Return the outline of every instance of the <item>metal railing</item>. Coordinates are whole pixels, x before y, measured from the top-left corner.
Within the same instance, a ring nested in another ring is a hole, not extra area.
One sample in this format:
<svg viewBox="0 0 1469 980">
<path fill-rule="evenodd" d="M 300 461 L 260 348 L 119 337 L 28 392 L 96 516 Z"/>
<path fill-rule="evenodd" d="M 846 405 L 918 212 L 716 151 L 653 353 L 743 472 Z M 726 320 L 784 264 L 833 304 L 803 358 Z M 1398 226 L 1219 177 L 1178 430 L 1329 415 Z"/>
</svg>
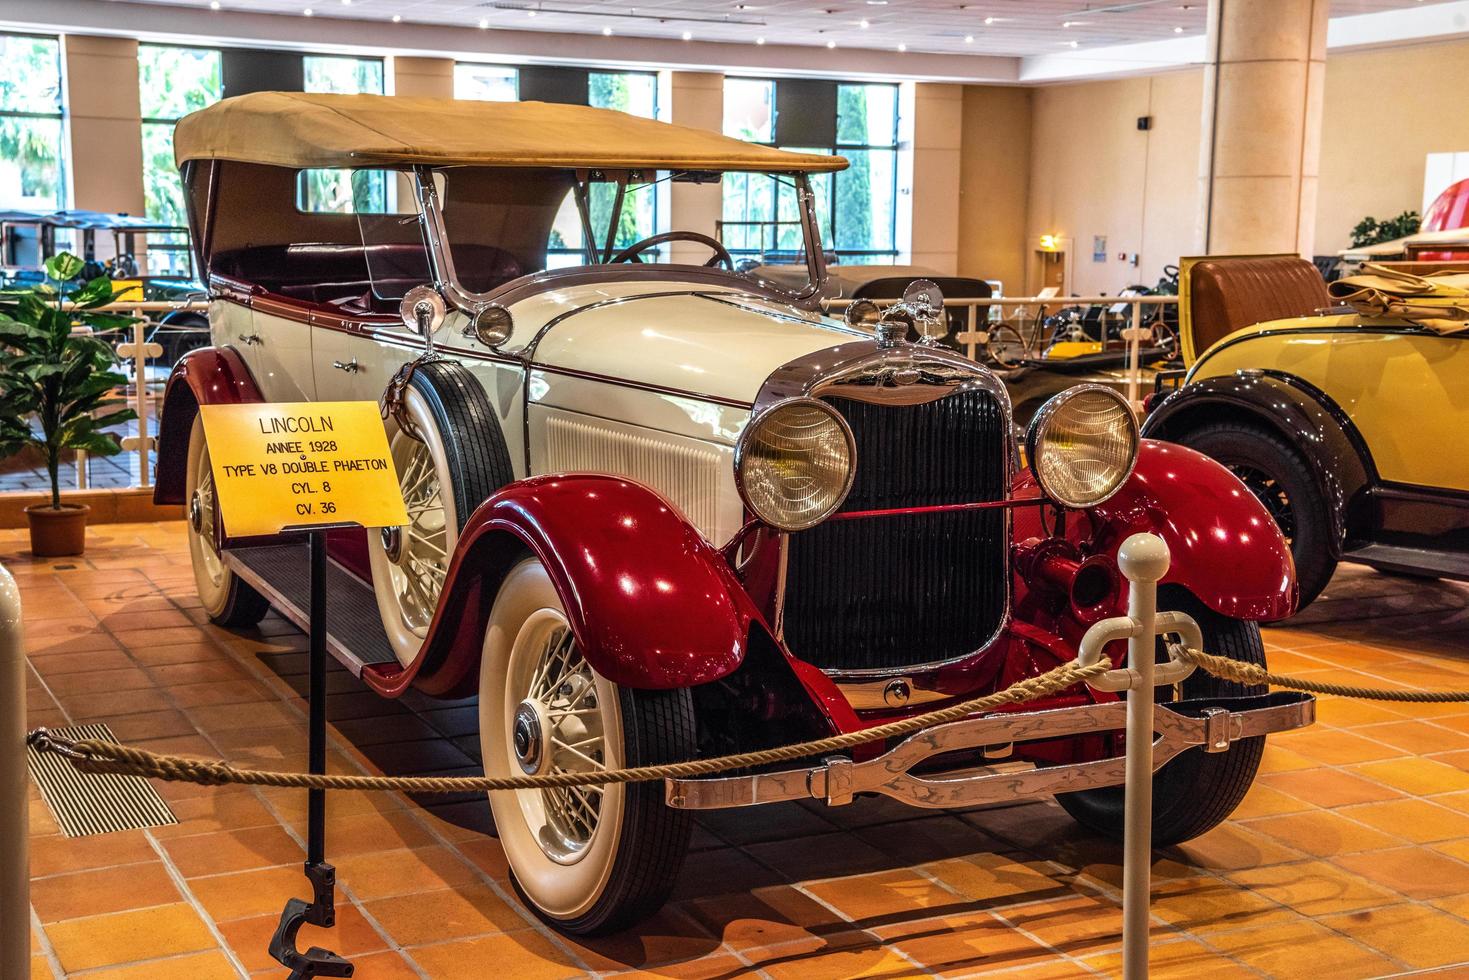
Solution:
<svg viewBox="0 0 1469 980">
<path fill-rule="evenodd" d="M 970 359 L 1003 368 L 990 353 L 991 344 L 1004 330 L 1019 341 L 1021 356 L 1028 362 L 1042 360 L 1052 339 L 1046 328 L 1046 319 L 1068 309 L 1098 307 L 1109 310 L 1122 306 L 1128 307 L 1125 314 L 1105 314 L 1103 330 L 1110 326 L 1118 327 L 1118 338 L 1126 348 L 1127 398 L 1135 405 L 1139 403 L 1143 379 L 1142 353 L 1144 341 L 1159 338 L 1163 331 L 1155 328 L 1168 308 L 1177 306 L 1178 296 L 1165 294 L 1134 296 L 1045 296 L 970 298 L 944 298 L 945 313 L 964 311 L 966 328 L 955 336 Z M 854 300 L 845 298 L 825 301 L 821 306 L 829 313 L 840 316 Z M 873 300 L 881 307 L 892 305 L 897 299 Z"/>
</svg>

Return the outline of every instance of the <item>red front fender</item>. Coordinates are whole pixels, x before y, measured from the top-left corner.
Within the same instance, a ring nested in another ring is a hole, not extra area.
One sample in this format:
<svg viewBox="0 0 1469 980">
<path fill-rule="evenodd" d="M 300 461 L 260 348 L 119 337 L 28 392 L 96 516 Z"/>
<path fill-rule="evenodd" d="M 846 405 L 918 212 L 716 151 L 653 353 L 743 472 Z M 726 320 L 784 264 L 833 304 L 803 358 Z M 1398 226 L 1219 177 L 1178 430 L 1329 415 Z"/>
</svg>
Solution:
<svg viewBox="0 0 1469 980">
<path fill-rule="evenodd" d="M 1086 512 L 1090 525 L 1074 521 L 1067 537 L 1090 537 L 1093 550 L 1113 556 L 1129 534 L 1146 531 L 1161 535 L 1171 551 L 1171 566 L 1163 582 L 1182 585 L 1212 610 L 1228 617 L 1256 621 L 1273 621 L 1287 617 L 1295 611 L 1298 593 L 1290 550 L 1277 525 L 1250 491 L 1218 462 L 1180 445 L 1144 439 L 1134 474 L 1112 498 Z M 1036 494 L 1033 477 L 1027 472 L 1016 481 L 1016 496 Z M 1021 526 L 1034 518 L 1016 511 L 1016 539 L 1041 532 Z"/>
<path fill-rule="evenodd" d="M 542 562 L 554 583 L 581 651 L 593 668 L 615 683 L 637 688 L 681 688 L 713 681 L 736 670 L 745 655 L 751 624 L 759 615 L 724 559 L 669 503 L 647 488 L 622 478 L 590 474 L 531 478 L 508 485 L 476 509 L 466 525 L 449 568 L 443 598 L 422 652 L 410 667 L 372 666 L 363 678 L 381 693 L 394 697 L 411 685 L 430 694 L 469 693 L 481 653 L 484 629 L 501 578 L 527 550 Z"/>
<path fill-rule="evenodd" d="M 1115 496 L 1090 511 L 1099 543 L 1111 554 L 1129 534 L 1148 530 L 1162 536 L 1171 551 L 1171 569 L 1162 582 L 1182 584 L 1203 603 L 1222 615 L 1243 620 L 1272 621 L 1294 613 L 1299 595 L 1289 546 L 1273 519 L 1250 491 L 1221 464 L 1185 446 L 1143 439 L 1135 473 Z"/>
<path fill-rule="evenodd" d="M 233 404 L 262 402 L 263 398 L 248 368 L 236 352 L 228 348 L 211 347 L 194 350 L 184 355 L 173 368 L 167 384 L 160 416 L 154 501 L 160 504 L 185 504 L 184 495 L 189 434 L 200 404 Z"/>
</svg>

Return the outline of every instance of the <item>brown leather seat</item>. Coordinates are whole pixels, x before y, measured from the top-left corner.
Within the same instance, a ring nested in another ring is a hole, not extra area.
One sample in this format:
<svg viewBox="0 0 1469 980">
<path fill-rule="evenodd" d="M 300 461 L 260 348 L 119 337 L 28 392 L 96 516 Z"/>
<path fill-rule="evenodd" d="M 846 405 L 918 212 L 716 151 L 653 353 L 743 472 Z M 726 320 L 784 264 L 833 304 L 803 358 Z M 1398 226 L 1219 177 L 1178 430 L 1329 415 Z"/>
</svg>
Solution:
<svg viewBox="0 0 1469 980">
<path fill-rule="evenodd" d="M 1189 267 L 1190 324 L 1194 357 L 1233 331 L 1261 322 L 1289 317 L 1309 315 L 1332 304 L 1323 278 L 1313 263 L 1296 255 L 1204 258 Z"/>
</svg>

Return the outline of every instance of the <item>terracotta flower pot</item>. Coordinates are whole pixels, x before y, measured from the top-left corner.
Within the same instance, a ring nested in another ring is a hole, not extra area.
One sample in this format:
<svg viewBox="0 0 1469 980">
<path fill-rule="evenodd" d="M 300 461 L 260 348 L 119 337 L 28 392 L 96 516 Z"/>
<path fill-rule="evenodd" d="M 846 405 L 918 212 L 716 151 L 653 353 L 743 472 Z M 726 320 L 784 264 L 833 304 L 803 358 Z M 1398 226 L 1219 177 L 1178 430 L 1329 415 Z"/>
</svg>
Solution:
<svg viewBox="0 0 1469 980">
<path fill-rule="evenodd" d="M 85 529 L 90 506 L 82 504 L 64 504 L 59 508 L 52 508 L 50 503 L 27 506 L 25 512 L 29 521 L 31 548 L 33 554 L 38 557 L 57 557 L 79 555 L 83 553 L 85 545 Z"/>
</svg>

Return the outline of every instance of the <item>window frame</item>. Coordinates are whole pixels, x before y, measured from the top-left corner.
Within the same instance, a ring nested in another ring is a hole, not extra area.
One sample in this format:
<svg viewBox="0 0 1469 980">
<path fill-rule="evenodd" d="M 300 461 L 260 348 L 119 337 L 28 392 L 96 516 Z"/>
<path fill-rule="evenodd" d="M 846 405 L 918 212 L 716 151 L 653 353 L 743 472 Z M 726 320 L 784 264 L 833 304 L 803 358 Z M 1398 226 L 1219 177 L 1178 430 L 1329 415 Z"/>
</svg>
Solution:
<svg viewBox="0 0 1469 980">
<path fill-rule="evenodd" d="M 167 43 L 139 42 L 138 71 L 140 93 L 142 78 L 142 49 L 147 48 L 160 48 L 211 52 L 220 59 L 220 99 L 224 98 L 223 83 L 223 66 L 224 48 L 219 46 Z M 143 158 L 143 178 L 145 198 L 145 215 L 162 223 L 168 219 L 146 212 L 146 202 L 148 161 L 146 151 L 146 136 L 149 126 L 165 126 L 174 127 L 183 115 L 171 117 L 140 116 L 140 141 L 145 151 Z M 182 175 L 174 172 L 179 181 L 180 199 L 183 204 L 183 224 L 179 227 L 187 227 L 189 222 L 189 207 L 186 189 L 183 184 Z"/>
<path fill-rule="evenodd" d="M 885 258 L 895 261 L 900 255 L 897 232 L 900 165 L 899 161 L 902 102 L 899 83 L 875 82 L 836 79 L 830 80 L 837 90 L 837 117 L 833 120 L 835 136 L 831 146 L 809 144 L 806 152 L 828 152 L 840 156 L 845 151 L 892 151 L 894 161 L 892 172 L 892 204 L 888 214 L 888 237 L 893 247 L 886 249 L 843 249 L 837 247 L 839 222 L 836 206 L 839 171 L 832 173 L 826 187 L 826 213 L 830 240 L 823 243 L 827 250 L 843 258 Z M 843 86 L 881 87 L 893 89 L 893 120 L 891 144 L 862 143 L 842 140 L 840 122 L 840 91 Z M 780 78 L 748 75 L 731 75 L 726 77 L 726 84 L 732 80 L 772 84 L 772 107 L 778 106 Z M 761 141 L 759 145 L 779 147 L 777 127 L 772 119 L 771 141 Z M 730 252 L 743 255 L 755 255 L 760 253 L 747 248 Z M 779 215 L 777 198 L 776 220 Z"/>
</svg>

